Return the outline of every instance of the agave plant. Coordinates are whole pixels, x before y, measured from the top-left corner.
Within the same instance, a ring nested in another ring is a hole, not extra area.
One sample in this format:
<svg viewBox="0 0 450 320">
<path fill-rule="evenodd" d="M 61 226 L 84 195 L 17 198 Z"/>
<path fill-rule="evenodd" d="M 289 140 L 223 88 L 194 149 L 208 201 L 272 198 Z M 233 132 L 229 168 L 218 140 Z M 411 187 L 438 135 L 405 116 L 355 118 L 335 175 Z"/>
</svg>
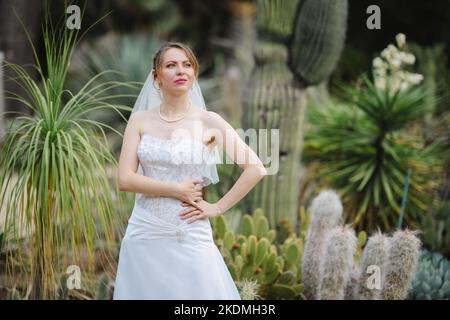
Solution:
<svg viewBox="0 0 450 320">
<path fill-rule="evenodd" d="M 406 181 L 410 190 L 407 195 L 405 223 L 414 225 L 418 215 L 436 204 L 438 188 L 441 182 L 439 175 L 442 171 L 442 149 L 439 139 L 427 145 L 422 137 L 412 129 L 407 131 L 415 121 L 423 116 L 426 109 L 425 99 L 426 93 L 419 84 L 403 89 L 392 90 L 388 85 L 385 89 L 376 86 L 365 74 L 362 78 L 365 86 L 361 88 L 342 86 L 347 99 L 346 103 L 331 104 L 326 108 L 310 108 L 309 119 L 313 127 L 306 135 L 307 159 L 319 162 L 318 174 L 341 192 L 347 211 L 346 221 L 352 221 L 359 227 L 373 232 L 379 224 L 390 230 L 396 224 L 400 216 L 402 198 L 404 193 Z M 412 172 L 409 181 L 405 179 L 408 169 Z"/>
<path fill-rule="evenodd" d="M 110 185 L 106 171 L 107 166 L 117 164 L 109 149 L 104 126 L 120 134 L 113 128 L 88 118 L 90 111 L 101 109 L 130 110 L 128 106 L 112 105 L 108 100 L 116 98 L 103 93 L 125 84 L 107 80 L 95 86 L 91 85 L 107 71 L 90 79 L 77 93 L 65 89 L 67 72 L 73 51 L 79 40 L 78 30 L 70 30 L 61 25 L 53 26 L 47 10 L 43 26 L 43 42 L 45 46 L 46 68 L 41 65 L 34 46 L 30 40 L 35 59 L 40 82 L 35 81 L 22 66 L 5 62 L 5 67 L 11 68 L 16 76 L 8 80 L 15 81 L 25 89 L 26 95 L 22 96 L 12 92 L 8 93 L 10 99 L 20 101 L 34 112 L 33 116 L 18 116 L 5 134 L 0 155 L 0 209 L 4 208 L 6 213 L 4 228 L 4 248 L 7 252 L 7 274 L 14 277 L 18 268 L 25 273 L 32 288 L 31 298 L 51 299 L 56 297 L 58 272 L 65 272 L 69 265 L 88 266 L 81 273 L 94 270 L 94 242 L 101 237 L 110 244 L 117 238 L 114 224 L 115 210 L 114 198 L 119 195 L 117 184 Z"/>
</svg>

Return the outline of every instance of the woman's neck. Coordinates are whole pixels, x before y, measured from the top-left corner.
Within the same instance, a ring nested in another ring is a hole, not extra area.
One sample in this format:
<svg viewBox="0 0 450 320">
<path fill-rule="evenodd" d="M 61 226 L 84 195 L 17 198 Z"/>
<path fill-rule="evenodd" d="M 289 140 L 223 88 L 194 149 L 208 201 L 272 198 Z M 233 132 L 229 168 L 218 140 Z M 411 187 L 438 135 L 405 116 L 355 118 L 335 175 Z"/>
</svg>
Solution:
<svg viewBox="0 0 450 320">
<path fill-rule="evenodd" d="M 185 113 L 187 109 L 189 106 L 189 98 L 186 94 L 181 96 L 175 96 L 165 97 L 161 105 L 161 113 L 166 116 L 171 117 L 179 115 Z"/>
</svg>

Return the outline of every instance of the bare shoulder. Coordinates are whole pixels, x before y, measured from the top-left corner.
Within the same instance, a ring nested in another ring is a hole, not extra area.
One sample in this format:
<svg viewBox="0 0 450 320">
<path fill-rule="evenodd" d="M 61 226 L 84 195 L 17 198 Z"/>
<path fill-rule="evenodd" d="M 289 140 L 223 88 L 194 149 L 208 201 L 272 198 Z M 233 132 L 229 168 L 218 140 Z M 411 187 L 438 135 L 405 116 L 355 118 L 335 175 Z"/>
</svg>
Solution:
<svg viewBox="0 0 450 320">
<path fill-rule="evenodd" d="M 231 126 L 230 125 L 221 115 L 216 112 L 212 111 L 205 111 L 203 115 L 203 119 L 202 119 L 206 126 L 210 128 L 215 128 L 219 129 L 224 128 L 228 128 Z"/>
<path fill-rule="evenodd" d="M 221 116 L 217 113 L 213 111 L 205 110 L 203 110 L 201 117 L 202 121 L 206 123 L 204 124 L 213 124 L 218 121 L 220 121 Z"/>
<path fill-rule="evenodd" d="M 128 126 L 131 126 L 139 129 L 139 131 L 140 131 L 142 127 L 141 127 L 143 123 L 147 123 L 155 117 L 155 113 L 154 110 L 143 110 L 141 111 L 137 111 L 132 113 L 129 118 L 128 121 Z"/>
</svg>

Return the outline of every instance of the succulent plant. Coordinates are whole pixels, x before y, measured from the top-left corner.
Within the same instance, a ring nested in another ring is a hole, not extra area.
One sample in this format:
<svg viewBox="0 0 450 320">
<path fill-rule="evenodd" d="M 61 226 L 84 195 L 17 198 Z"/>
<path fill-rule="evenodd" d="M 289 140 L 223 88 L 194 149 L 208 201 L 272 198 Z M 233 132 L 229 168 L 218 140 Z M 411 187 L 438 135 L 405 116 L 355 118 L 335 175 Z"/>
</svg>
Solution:
<svg viewBox="0 0 450 320">
<path fill-rule="evenodd" d="M 438 252 L 434 252 L 423 249 L 420 254 L 415 275 L 412 283 L 412 287 L 409 294 L 410 299 L 430 300 L 439 299 L 439 300 L 446 299 L 450 299 L 450 261 L 448 260 Z"/>
</svg>

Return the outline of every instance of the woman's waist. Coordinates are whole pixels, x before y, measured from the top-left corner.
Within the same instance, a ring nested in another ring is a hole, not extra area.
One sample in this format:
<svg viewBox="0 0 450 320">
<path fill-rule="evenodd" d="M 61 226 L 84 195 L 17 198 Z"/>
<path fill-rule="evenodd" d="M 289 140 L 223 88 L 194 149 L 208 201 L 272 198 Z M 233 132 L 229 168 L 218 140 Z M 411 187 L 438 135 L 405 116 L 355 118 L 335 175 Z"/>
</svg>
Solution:
<svg viewBox="0 0 450 320">
<path fill-rule="evenodd" d="M 172 238 L 181 243 L 187 241 L 192 240 L 196 243 L 201 243 L 210 245 L 214 243 L 213 240 L 212 230 L 210 222 L 208 218 L 198 220 L 190 224 L 189 224 L 179 216 L 165 215 L 160 212 L 155 212 L 141 207 L 137 202 L 129 219 L 126 233 L 126 237 L 137 239 L 163 239 Z"/>
</svg>

